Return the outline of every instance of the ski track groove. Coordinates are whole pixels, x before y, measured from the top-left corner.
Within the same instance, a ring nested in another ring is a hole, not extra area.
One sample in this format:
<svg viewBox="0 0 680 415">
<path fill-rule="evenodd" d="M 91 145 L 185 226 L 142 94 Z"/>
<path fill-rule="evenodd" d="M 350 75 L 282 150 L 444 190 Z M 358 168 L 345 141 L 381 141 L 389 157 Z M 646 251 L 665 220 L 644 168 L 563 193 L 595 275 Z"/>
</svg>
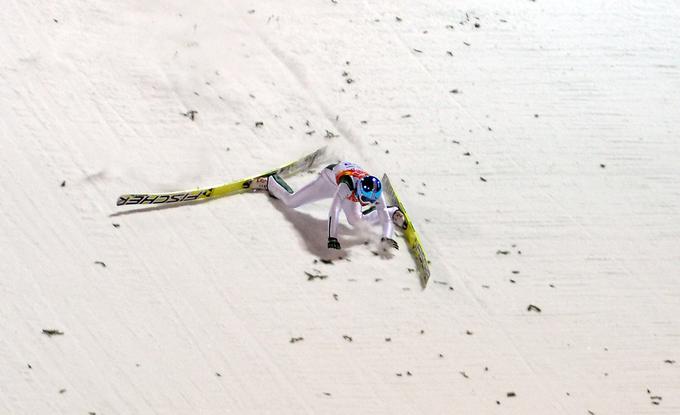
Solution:
<svg viewBox="0 0 680 415">
<path fill-rule="evenodd" d="M 284 374 L 278 366 L 274 357 L 262 343 L 254 331 L 242 323 L 241 313 L 233 307 L 229 299 L 229 295 L 222 294 L 223 298 L 232 311 L 236 319 L 239 323 L 240 332 L 245 333 L 248 340 L 250 353 L 254 353 L 253 360 L 265 365 L 265 367 L 274 378 L 278 379 L 277 383 L 285 386 L 289 389 L 288 396 L 297 396 L 291 386 L 290 376 Z M 268 230 L 262 222 L 252 210 L 244 210 L 253 218 L 249 221 L 256 224 L 256 228 L 260 230 L 254 234 L 267 234 Z M 306 413 L 314 413 L 312 409 L 299 398 L 297 398 L 298 406 L 305 408 Z M 264 196 L 250 193 L 246 193 L 235 197 L 237 199 L 243 199 L 243 197 L 251 197 Z M 180 237 L 187 251 L 191 249 L 186 240 Z M 210 270 L 203 268 L 201 275 L 212 275 Z M 258 248 L 264 252 L 268 252 L 269 246 Z M 211 278 L 212 284 L 215 285 L 215 280 Z M 186 306 L 191 309 L 192 308 L 188 303 Z M 190 338 L 196 338 L 193 334 Z M 249 396 L 245 392 L 243 396 Z M 226 363 L 230 359 L 225 359 Z M 207 356 L 204 356 L 207 362 Z"/>
<path fill-rule="evenodd" d="M 307 96 L 310 96 L 327 121 L 331 123 L 337 131 L 341 133 L 343 138 L 351 143 L 355 146 L 363 147 L 363 144 L 356 140 L 351 132 L 338 124 L 335 120 L 329 108 L 311 88 L 303 69 L 300 69 L 295 65 L 290 62 L 290 58 L 285 57 L 282 51 L 275 46 L 268 38 L 267 36 L 257 29 L 252 29 L 258 37 L 265 48 L 297 82 Z M 364 382 L 362 383 L 370 388 L 373 400 L 378 408 L 380 404 L 379 396 L 372 384 Z M 349 352 L 342 348 L 342 354 L 345 361 L 350 362 Z M 353 365 L 349 366 L 354 368 L 354 373 L 361 378 L 367 375 L 365 371 L 361 377 L 358 368 Z M 310 407 L 306 406 L 309 413 L 314 413 Z M 331 333 L 325 328 L 322 329 L 329 334 L 331 338 Z M 373 379 L 378 381 L 377 375 L 373 375 Z M 412 406 L 412 413 L 418 413 Z M 313 311 L 306 306 L 311 313 Z M 269 355 L 270 359 L 273 356 Z"/>
<path fill-rule="evenodd" d="M 230 301 L 228 295 L 224 295 L 217 287 L 216 281 L 213 276 L 214 274 L 211 270 L 202 265 L 202 271 L 199 275 L 206 275 L 212 286 L 216 288 L 216 292 L 220 292 L 223 299 L 231 310 L 235 317 L 239 315 L 239 314 Z M 183 238 L 175 232 L 179 240 L 181 240 L 186 252 L 190 252 L 193 248 L 189 245 L 189 241 L 185 238 Z M 240 324 L 240 328 L 248 334 L 252 340 L 256 340 L 256 338 L 248 328 L 242 324 Z M 206 362 L 212 361 L 202 349 L 199 344 L 194 345 L 200 350 Z M 186 303 L 186 307 L 193 311 L 194 315 L 199 316 L 192 304 Z M 199 338 L 210 338 L 206 333 L 202 336 L 196 336 L 193 332 L 190 339 Z M 248 394 L 239 386 L 240 390 L 237 396 L 247 396 Z M 230 360 L 221 354 L 224 362 L 228 362 Z M 232 236 L 228 229 L 225 229 L 225 234 Z M 212 217 L 216 219 L 215 210 L 213 210 Z M 222 389 L 226 392 L 224 385 L 220 382 Z M 203 263 L 203 260 L 198 262 Z M 242 319 L 238 318 L 239 322 Z M 262 349 L 261 345 L 257 344 Z M 240 402 L 243 406 L 243 401 Z M 237 239 L 233 238 L 231 239 L 235 240 Z"/>
<path fill-rule="evenodd" d="M 42 143 L 35 146 L 42 151 L 41 154 L 46 160 L 52 161 L 50 165 L 55 167 L 73 163 L 84 176 L 85 172 L 83 168 L 78 166 L 77 159 L 85 159 L 80 152 L 73 148 L 68 152 L 73 155 L 68 160 L 64 159 L 58 161 L 51 155 L 56 154 L 63 154 L 55 149 L 45 152 Z M 86 402 L 85 397 L 81 395 L 71 382 L 64 379 L 62 383 L 64 387 L 68 390 L 69 395 L 77 395 L 81 401 Z M 81 218 L 90 223 L 89 226 L 90 229 L 97 226 L 97 221 L 91 214 L 87 213 L 90 209 L 85 209 L 81 213 Z M 51 124 L 60 126 L 64 132 L 65 128 L 59 117 L 50 114 L 52 119 L 50 121 Z M 63 238 L 61 232 L 55 230 L 51 233 L 57 238 L 60 239 L 61 243 L 67 246 L 69 241 Z M 108 350 L 95 340 L 95 342 L 104 353 L 111 359 L 114 357 L 111 354 L 106 351 Z M 87 253 L 90 258 L 97 257 L 90 252 L 87 247 L 81 246 L 79 251 Z M 34 87 L 30 91 L 30 96 L 35 97 L 49 96 L 49 94 L 44 93 L 36 95 Z M 33 199 L 29 199 L 35 211 L 40 211 L 40 207 Z M 97 366 L 92 358 L 87 356 L 93 368 Z M 98 186 L 93 186 L 95 191 L 97 191 L 102 197 L 103 195 Z M 55 321 L 59 321 L 57 314 L 53 309 L 52 314 L 55 318 Z M 41 119 L 40 113 L 34 112 L 35 118 Z M 79 69 L 78 73 L 83 77 L 85 82 L 87 82 L 83 73 Z M 147 409 L 153 411 L 152 406 L 147 402 Z M 45 257 L 50 257 L 50 252 L 43 252 Z M 67 373 L 62 365 L 60 372 Z M 139 395 L 144 401 L 144 394 L 140 392 Z M 39 284 L 34 282 L 34 286 L 39 289 Z M 44 108 L 54 107 L 54 105 L 48 106 L 44 104 Z M 80 346 L 80 342 L 75 339 L 76 345 Z M 40 245 L 36 245 L 36 249 L 42 249 Z M 40 98 L 34 102 L 43 102 Z M 93 208 L 96 206 L 91 204 L 89 208 Z M 95 288 L 100 295 L 103 293 Z M 49 304 L 47 301 L 43 300 L 44 304 Z M 123 398 L 120 402 L 127 402 Z M 127 381 L 132 381 L 129 377 Z"/>
<path fill-rule="evenodd" d="M 64 321 L 55 310 L 52 306 L 52 302 L 47 300 L 47 295 L 42 288 L 36 279 L 33 272 L 28 272 L 28 278 L 31 280 L 33 289 L 37 296 L 33 297 L 32 302 L 37 300 L 41 310 L 49 310 L 48 312 L 52 317 L 52 322 Z M 34 198 L 27 198 L 31 209 L 23 209 L 20 214 L 26 218 L 25 221 L 30 222 L 32 219 L 27 216 L 30 211 L 41 212 L 41 207 Z M 49 166 L 63 165 L 63 163 L 55 163 L 53 157 L 48 156 L 39 143 L 34 140 L 37 149 L 40 150 L 39 157 L 43 158 L 47 161 Z M 38 239 L 28 241 L 34 249 L 41 253 L 43 257 L 49 258 L 52 253 L 44 249 Z M 68 377 L 60 376 L 60 387 L 65 387 L 82 398 L 78 391 L 74 391 L 73 385 Z M 62 244 L 68 243 L 54 227 L 50 224 L 49 228 L 52 234 L 59 239 Z M 50 364 L 55 365 L 60 369 L 57 373 L 67 373 L 61 364 L 51 361 Z M 41 336 L 38 327 L 32 327 L 35 332 L 35 336 Z M 43 123 L 40 116 L 37 112 L 32 111 L 35 117 Z M 30 96 L 35 97 L 34 89 L 27 90 Z M 20 156 L 27 162 L 30 161 L 23 155 Z M 17 230 L 20 227 L 19 223 L 15 222 Z M 62 412 L 53 407 L 56 412 L 62 413 Z M 35 355 L 40 355 L 36 351 Z M 38 315 L 45 313 L 36 313 Z M 17 144 L 17 148 L 21 148 Z"/>
<path fill-rule="evenodd" d="M 329 108 L 317 94 L 313 92 L 304 70 L 297 65 L 291 62 L 292 58 L 286 57 L 284 53 L 269 40 L 268 36 L 257 29 L 252 30 L 258 37 L 265 48 L 281 65 L 301 87 L 304 94 L 311 98 L 318 110 L 331 125 L 339 132 L 344 139 L 356 147 L 363 148 L 364 144 L 355 138 L 352 132 L 340 125 L 339 121 L 336 121 Z M 317 130 L 317 134 L 322 133 Z"/>
<path fill-rule="evenodd" d="M 196 336 L 192 329 L 184 323 L 184 319 L 180 317 L 181 313 L 177 309 L 175 303 L 171 304 L 172 310 L 175 316 L 175 323 L 181 323 L 185 332 L 191 334 L 185 338 L 192 344 L 194 350 L 198 350 L 205 364 L 208 364 L 211 360 L 201 345 L 195 340 L 202 337 L 205 338 L 208 336 Z M 170 229 L 175 240 L 179 240 L 185 252 L 192 252 L 192 246 L 190 246 L 186 238 L 183 238 L 175 227 L 173 221 L 165 215 L 161 220 L 166 224 L 164 229 Z M 178 108 L 188 108 L 193 107 L 185 103 L 181 95 L 177 93 L 176 88 L 171 88 L 174 98 L 178 104 Z M 188 301 L 184 300 L 183 303 L 185 308 L 191 311 L 193 317 L 197 318 L 198 315 L 195 309 Z M 200 271 L 200 275 L 211 275 L 200 260 L 196 263 L 201 264 Z M 167 85 L 171 85 L 166 73 L 160 70 L 157 70 L 163 77 Z M 190 379 L 191 384 L 196 390 L 201 391 L 200 387 L 196 385 L 193 379 Z M 199 130 L 198 124 L 192 123 L 191 129 Z M 186 402 L 188 407 L 191 407 L 191 401 L 182 395 Z M 223 383 L 218 382 L 223 391 L 227 392 Z M 172 303 L 167 298 L 164 298 L 167 305 Z M 175 286 L 165 281 L 164 286 Z M 193 209 L 197 206 L 188 206 L 187 209 Z M 212 143 L 212 139 L 208 136 L 207 140 Z M 177 298 L 184 298 L 180 295 L 176 295 Z M 147 267 L 147 274 L 151 274 Z M 207 368 L 209 372 L 212 368 Z"/>
<path fill-rule="evenodd" d="M 218 284 L 213 272 L 209 272 L 208 275 L 213 292 L 218 293 L 219 297 L 229 309 L 233 316 L 239 316 L 238 311 L 231 300 L 229 295 L 221 288 L 224 284 Z M 238 391 L 232 399 L 236 399 L 240 407 L 243 408 L 247 407 L 246 403 L 241 399 L 247 399 L 248 395 L 247 391 L 242 387 L 240 383 L 237 383 Z M 237 236 L 228 228 L 224 222 L 220 222 L 223 234 L 233 242 L 225 245 L 238 245 L 239 241 Z M 220 365 L 229 365 L 230 360 L 229 357 L 224 355 L 224 352 L 220 351 L 218 352 L 221 359 Z M 239 324 L 240 331 L 244 331 L 244 328 L 239 318 L 235 318 Z M 215 214 L 216 210 L 213 210 L 211 216 L 216 220 L 221 219 Z M 235 368 L 227 372 L 232 373 L 239 371 Z"/>
<path fill-rule="evenodd" d="M 153 281 L 153 285 L 161 287 L 164 286 L 168 286 L 167 280 L 162 280 L 163 284 L 159 284 L 160 281 L 158 276 L 151 270 L 144 259 L 138 254 L 136 250 L 133 250 L 129 263 L 139 264 L 143 271 L 140 276 L 145 276 Z M 157 298 L 161 299 L 162 303 L 172 312 L 172 322 L 182 327 L 188 333 L 190 332 L 189 328 L 179 316 L 180 315 L 176 307 L 165 294 L 164 290 L 158 289 L 156 293 Z M 144 235 L 139 236 L 136 229 L 132 228 L 132 236 L 126 239 L 129 246 L 131 241 L 140 241 L 144 239 Z M 142 397 L 145 398 L 145 393 L 138 387 L 136 382 L 130 382 Z M 150 410 L 151 409 L 155 413 L 160 413 L 154 410 L 154 405 L 147 401 Z M 174 400 L 168 396 L 169 402 Z M 202 351 L 199 347 L 198 351 L 202 353 Z M 193 337 L 189 341 L 193 342 Z"/>
<path fill-rule="evenodd" d="M 570 222 L 578 228 L 583 236 L 588 240 L 591 245 L 594 245 L 595 239 L 589 230 L 563 207 L 565 205 L 558 202 L 553 195 L 549 194 L 539 187 L 538 190 L 546 199 L 550 201 L 553 208 L 559 211 L 568 218 Z M 525 365 L 533 374 L 535 379 L 541 378 L 534 367 L 519 349 L 507 331 L 500 324 L 495 324 L 497 330 L 505 333 L 505 337 L 512 345 L 517 355 L 521 358 Z M 465 108 L 455 99 L 447 93 L 447 98 L 456 104 L 479 129 L 483 131 L 485 130 L 481 123 Z M 418 58 L 411 53 L 407 53 L 410 59 L 416 62 L 421 69 L 432 80 L 433 84 L 437 84 L 436 79 Z M 517 169 L 527 177 L 529 176 L 527 169 L 517 162 L 516 158 L 509 154 L 507 157 Z M 615 260 L 618 267 L 631 277 L 637 278 L 622 262 L 620 258 L 615 256 Z M 486 307 L 480 302 L 474 294 L 472 296 L 479 306 L 480 311 L 484 314 L 484 320 L 488 322 L 492 321 L 489 314 L 485 312 Z M 411 49 L 400 35 L 390 25 L 389 27 L 403 46 L 410 51 Z M 449 276 L 455 275 L 446 261 L 441 262 L 447 268 Z M 507 148 L 512 148 L 507 139 L 501 134 L 501 139 Z M 558 388 L 551 387 L 554 398 L 559 394 Z M 468 294 L 472 293 L 472 289 L 470 285 L 466 283 Z M 365 6 L 375 14 L 366 0 L 364 0 Z M 494 140 L 498 140 L 497 134 L 486 134 L 493 137 Z M 567 410 L 562 404 L 560 408 L 564 414 Z M 655 291 L 653 295 L 659 301 L 659 296 Z M 560 405 L 561 401 L 557 399 L 553 400 Z M 604 144 L 604 140 L 599 139 L 600 144 Z M 467 276 L 471 275 L 466 271 Z M 430 244 L 435 246 L 438 244 Z"/>
<path fill-rule="evenodd" d="M 277 384 L 285 386 L 288 391 L 287 396 L 292 397 L 298 405 L 306 413 L 311 415 L 315 413 L 312 407 L 295 392 L 291 376 L 283 372 L 278 363 L 273 353 L 261 342 L 256 334 L 250 328 L 243 326 L 251 341 L 256 346 L 258 357 L 263 357 L 257 361 L 265 362 L 268 368 L 277 381 Z M 259 230 L 258 235 L 267 235 L 270 231 L 270 224 L 266 224 L 258 217 L 256 212 L 252 210 L 248 210 L 249 214 Z M 271 247 L 271 242 L 267 241 L 266 246 L 259 248 L 263 252 L 267 252 L 279 250 L 277 246 Z M 268 196 L 259 191 L 255 193 L 247 193 L 242 196 L 262 196 L 260 199 Z M 263 267 L 263 272 L 257 274 L 267 274 L 271 270 L 267 267 Z M 260 200 L 260 203 L 268 203 L 268 201 Z M 309 312 L 313 311 L 308 308 Z"/>
<path fill-rule="evenodd" d="M 478 316 L 482 318 L 489 326 L 493 326 L 499 331 L 504 333 L 505 338 L 511 345 L 516 355 L 521 359 L 525 366 L 532 374 L 534 387 L 540 389 L 545 389 L 544 385 L 537 381 L 540 377 L 533 366 L 519 349 L 505 329 L 499 324 L 493 321 L 486 310 L 486 308 L 472 292 L 472 287 L 466 282 L 461 285 L 467 286 L 466 294 L 473 299 L 478 306 Z M 410 51 L 411 49 L 401 36 L 394 30 L 392 26 L 388 26 L 396 39 L 407 49 L 407 56 L 413 62 L 426 74 L 433 84 L 438 84 L 428 69 Z M 470 112 L 457 102 L 454 98 L 447 94 L 447 98 L 451 101 L 482 131 L 483 127 Z M 559 405 L 559 410 L 563 413 L 567 413 L 566 409 L 556 397 L 558 393 L 556 387 L 550 387 L 550 391 L 553 396 L 553 408 L 556 409 L 554 405 Z M 440 262 L 447 269 L 448 278 L 450 281 L 455 274 L 446 260 Z M 375 17 L 377 15 L 367 0 L 362 0 L 365 6 Z M 430 239 L 425 235 L 420 237 L 426 242 Z M 430 249 L 430 257 L 434 259 L 431 253 L 438 251 Z M 510 157 L 514 164 L 518 167 L 520 166 Z M 466 281 L 470 281 L 469 275 L 466 271 L 467 276 Z M 459 282 L 463 282 L 462 278 L 458 278 Z M 436 246 L 437 244 L 432 243 L 428 245 Z"/>
</svg>

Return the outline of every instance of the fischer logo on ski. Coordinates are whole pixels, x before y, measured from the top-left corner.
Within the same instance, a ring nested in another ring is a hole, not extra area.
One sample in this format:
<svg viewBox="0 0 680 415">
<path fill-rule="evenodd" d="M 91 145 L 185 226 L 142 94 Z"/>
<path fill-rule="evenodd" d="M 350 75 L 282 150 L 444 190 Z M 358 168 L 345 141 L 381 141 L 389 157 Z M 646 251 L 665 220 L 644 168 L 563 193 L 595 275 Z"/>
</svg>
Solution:
<svg viewBox="0 0 680 415">
<path fill-rule="evenodd" d="M 175 194 L 155 195 L 140 194 L 132 195 L 123 195 L 118 198 L 117 206 L 128 205 L 162 204 L 165 203 L 175 203 L 196 200 L 203 197 L 207 198 L 211 196 L 214 188 L 207 189 L 198 191 Z"/>
</svg>

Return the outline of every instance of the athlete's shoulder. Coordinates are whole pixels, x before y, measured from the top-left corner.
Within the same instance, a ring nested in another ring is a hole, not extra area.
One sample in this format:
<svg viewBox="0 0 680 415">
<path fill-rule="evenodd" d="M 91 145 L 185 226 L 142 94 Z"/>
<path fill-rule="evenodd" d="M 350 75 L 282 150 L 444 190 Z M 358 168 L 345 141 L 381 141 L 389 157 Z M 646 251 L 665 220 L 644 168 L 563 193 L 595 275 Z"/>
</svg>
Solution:
<svg viewBox="0 0 680 415">
<path fill-rule="evenodd" d="M 345 184 L 348 188 L 352 193 L 355 189 L 355 179 L 350 175 L 341 175 L 337 180 L 338 185 Z"/>
</svg>

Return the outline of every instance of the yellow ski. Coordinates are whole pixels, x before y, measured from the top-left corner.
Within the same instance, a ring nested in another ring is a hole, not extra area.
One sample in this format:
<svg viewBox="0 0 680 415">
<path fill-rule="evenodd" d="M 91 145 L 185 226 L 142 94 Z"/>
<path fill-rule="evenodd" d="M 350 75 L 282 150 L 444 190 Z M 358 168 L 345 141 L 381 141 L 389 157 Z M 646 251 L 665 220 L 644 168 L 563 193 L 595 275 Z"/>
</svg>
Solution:
<svg viewBox="0 0 680 415">
<path fill-rule="evenodd" d="M 383 190 L 388 200 L 388 204 L 393 204 L 397 206 L 405 216 L 405 222 L 404 237 L 407 242 L 409 250 L 414 258 L 420 278 L 423 290 L 426 286 L 430 276 L 429 263 L 421 242 L 417 233 L 404 207 L 392 185 L 386 173 L 382 179 Z"/>
<path fill-rule="evenodd" d="M 298 160 L 289 163 L 266 173 L 213 187 L 167 193 L 151 194 L 125 194 L 118 197 L 117 202 L 117 206 L 131 205 L 147 205 L 168 204 L 192 201 L 204 199 L 213 199 L 224 196 L 232 195 L 247 191 L 252 180 L 261 177 L 277 174 L 283 177 L 287 177 L 312 167 L 316 162 L 320 160 L 325 153 L 326 147 L 322 147 L 314 152 L 305 156 Z"/>
</svg>

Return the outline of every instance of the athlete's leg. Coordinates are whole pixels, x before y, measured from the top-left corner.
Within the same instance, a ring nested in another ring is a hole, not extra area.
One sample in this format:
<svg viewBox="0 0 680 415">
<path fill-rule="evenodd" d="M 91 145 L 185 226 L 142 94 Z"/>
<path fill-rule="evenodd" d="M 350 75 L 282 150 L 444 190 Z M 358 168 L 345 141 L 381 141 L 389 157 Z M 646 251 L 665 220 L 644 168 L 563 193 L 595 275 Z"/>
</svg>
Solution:
<svg viewBox="0 0 680 415">
<path fill-rule="evenodd" d="M 291 193 L 274 178 L 270 176 L 268 180 L 268 190 L 273 196 L 280 200 L 288 207 L 295 208 L 316 201 L 328 198 L 332 198 L 337 190 L 337 187 L 325 172 L 328 170 L 324 169 L 315 180 L 305 185 L 297 191 Z"/>
<path fill-rule="evenodd" d="M 363 216 L 361 211 L 361 207 L 359 203 L 344 199 L 341 203 L 341 207 L 349 223 L 353 226 L 357 226 L 363 220 Z"/>
</svg>

